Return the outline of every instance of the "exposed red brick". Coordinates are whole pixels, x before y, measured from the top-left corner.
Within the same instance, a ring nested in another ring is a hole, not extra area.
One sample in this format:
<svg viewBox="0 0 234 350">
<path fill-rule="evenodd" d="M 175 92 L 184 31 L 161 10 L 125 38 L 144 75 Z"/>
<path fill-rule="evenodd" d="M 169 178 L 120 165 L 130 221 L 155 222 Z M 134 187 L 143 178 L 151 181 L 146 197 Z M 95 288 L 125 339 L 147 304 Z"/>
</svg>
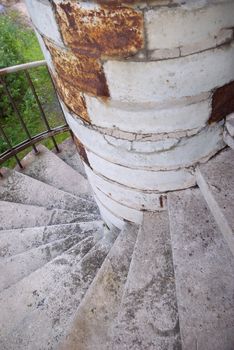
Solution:
<svg viewBox="0 0 234 350">
<path fill-rule="evenodd" d="M 212 99 L 212 110 L 211 115 L 209 121 L 209 123 L 217 122 L 223 119 L 228 115 L 234 112 L 234 81 L 228 84 L 227 84 L 222 87 L 218 88 L 214 93 Z"/>
<path fill-rule="evenodd" d="M 77 148 L 79 154 L 82 160 L 90 167 L 91 167 L 88 159 L 86 151 L 84 146 L 79 139 L 75 136 L 74 137 L 74 141 Z"/>
<path fill-rule="evenodd" d="M 44 38 L 45 43 L 47 47 L 50 52 L 55 69 L 59 77 L 63 80 L 64 84 L 67 83 L 81 92 L 89 93 L 96 96 L 105 97 L 109 97 L 109 92 L 102 66 L 100 62 L 96 59 L 82 55 L 75 55 L 71 52 L 54 45 L 49 40 Z"/>
</svg>

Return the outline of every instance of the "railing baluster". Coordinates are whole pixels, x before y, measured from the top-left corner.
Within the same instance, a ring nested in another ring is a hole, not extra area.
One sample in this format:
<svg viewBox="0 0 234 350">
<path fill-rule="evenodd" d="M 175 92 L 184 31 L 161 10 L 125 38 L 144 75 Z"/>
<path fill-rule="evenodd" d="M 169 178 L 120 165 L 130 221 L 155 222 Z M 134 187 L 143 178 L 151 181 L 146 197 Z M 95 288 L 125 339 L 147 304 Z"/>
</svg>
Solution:
<svg viewBox="0 0 234 350">
<path fill-rule="evenodd" d="M 10 149 L 12 150 L 13 148 L 10 141 L 7 136 L 1 124 L 0 125 L 0 131 L 5 141 Z M 17 155 L 14 155 L 15 159 L 16 159 L 17 163 L 22 170 L 23 168 L 23 167 Z"/>
<path fill-rule="evenodd" d="M 43 120 L 48 131 L 51 131 L 51 129 L 48 121 L 44 111 L 41 103 L 38 96 L 36 91 L 32 80 L 30 76 L 30 75 L 27 70 L 25 70 L 25 74 L 31 89 L 35 98 L 41 114 Z M 59 148 L 54 137 L 52 136 L 51 138 L 57 152 L 59 152 Z"/>
<path fill-rule="evenodd" d="M 21 124 L 29 140 L 31 140 L 31 136 L 25 123 L 19 111 L 11 94 L 4 77 L 0 76 L 0 82 L 1 82 L 6 93 L 14 110 L 15 113 L 20 121 Z M 37 155 L 38 151 L 36 147 L 34 143 L 32 146 L 34 150 L 34 151 Z"/>
<path fill-rule="evenodd" d="M 64 114 L 63 109 L 61 105 L 60 100 L 58 96 L 58 95 L 54 81 L 52 77 L 49 69 L 48 66 L 46 66 L 50 79 L 56 95 L 60 108 L 62 112 L 63 117 L 66 124 L 67 125 L 68 125 Z M 71 130 L 69 130 L 69 131 L 71 135 L 72 139 L 74 139 L 74 136 Z"/>
<path fill-rule="evenodd" d="M 70 132 L 73 139 L 73 134 L 68 125 L 55 87 L 53 79 L 47 66 L 45 61 L 40 61 L 36 62 L 32 62 L 11 67 L 0 69 L 0 83 L 3 87 L 5 93 L 9 100 L 14 112 L 19 120 L 23 129 L 26 134 L 28 138 L 23 141 L 15 146 L 12 145 L 10 140 L 5 132 L 0 120 L 0 135 L 2 134 L 3 138 L 8 146 L 8 149 L 0 155 L 0 165 L 9 159 L 15 157 L 16 161 L 20 168 L 24 168 L 23 167 L 20 160 L 18 156 L 18 153 L 30 147 L 33 147 L 35 153 L 38 153 L 37 149 L 35 145 L 40 142 L 48 138 L 51 138 L 56 149 L 59 153 L 59 148 L 56 142 L 55 136 L 61 133 Z M 20 71 L 25 71 L 26 77 L 32 92 L 35 98 L 41 114 L 43 122 L 45 123 L 47 130 L 43 132 L 33 136 L 31 136 L 26 124 L 14 100 L 10 90 L 5 79 L 5 76 L 10 73 L 14 73 Z M 34 68 L 40 66 L 46 66 L 50 78 L 60 107 L 65 121 L 65 125 L 60 125 L 59 127 L 55 127 L 51 128 L 48 121 L 37 93 L 31 77 L 28 71 L 29 68 Z M 1 109 L 0 111 L 0 119 L 3 117 Z M 0 168 L 0 177 L 3 176 Z"/>
</svg>

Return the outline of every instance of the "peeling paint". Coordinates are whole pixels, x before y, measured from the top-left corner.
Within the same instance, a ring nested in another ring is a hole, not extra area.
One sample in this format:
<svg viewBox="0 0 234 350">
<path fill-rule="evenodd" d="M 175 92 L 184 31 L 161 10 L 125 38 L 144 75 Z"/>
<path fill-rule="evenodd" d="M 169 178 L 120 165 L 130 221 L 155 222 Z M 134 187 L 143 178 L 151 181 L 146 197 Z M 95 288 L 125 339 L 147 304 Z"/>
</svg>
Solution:
<svg viewBox="0 0 234 350">
<path fill-rule="evenodd" d="M 102 56 L 121 57 L 125 57 L 130 56 L 138 52 L 142 48 L 144 43 L 143 16 L 142 12 L 129 7 L 118 5 L 121 2 L 115 1 L 97 1 L 103 5 L 91 4 L 81 4 L 70 1 L 64 1 L 56 4 L 57 18 L 64 41 L 72 50 L 75 54 L 98 58 Z M 104 7 L 105 3 L 109 5 Z"/>
<path fill-rule="evenodd" d="M 216 122 L 220 121 L 226 117 L 228 115 L 234 112 L 234 81 L 221 87 L 216 90 L 213 95 L 212 100 L 212 112 L 209 121 L 210 124 L 214 122 Z"/>
<path fill-rule="evenodd" d="M 85 148 L 81 141 L 74 135 L 74 141 L 77 148 L 79 154 L 81 158 L 87 166 L 88 165 L 91 169 L 91 166 L 89 162 Z"/>
<path fill-rule="evenodd" d="M 55 82 L 56 88 L 61 98 L 67 107 L 79 117 L 87 122 L 91 122 L 90 121 L 87 110 L 86 105 L 85 99 L 82 93 L 75 88 L 64 80 L 60 79 L 59 76 L 53 77 Z"/>
<path fill-rule="evenodd" d="M 93 58 L 82 55 L 75 55 L 71 52 L 54 45 L 47 39 L 43 37 L 45 44 L 51 55 L 55 70 L 60 78 L 65 82 L 81 92 L 85 92 L 96 96 L 105 97 L 109 97 L 109 92 L 104 73 L 102 67 L 101 63 L 97 60 Z"/>
</svg>

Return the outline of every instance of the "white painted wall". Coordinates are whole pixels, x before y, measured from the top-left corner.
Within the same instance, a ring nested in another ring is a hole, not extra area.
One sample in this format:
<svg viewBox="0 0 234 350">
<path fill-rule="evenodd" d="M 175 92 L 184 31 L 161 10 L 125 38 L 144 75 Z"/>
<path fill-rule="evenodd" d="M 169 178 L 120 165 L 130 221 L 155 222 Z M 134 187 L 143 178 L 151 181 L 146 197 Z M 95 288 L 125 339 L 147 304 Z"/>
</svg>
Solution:
<svg viewBox="0 0 234 350">
<path fill-rule="evenodd" d="M 195 185 L 194 167 L 199 163 L 208 161 L 213 155 L 224 147 L 223 138 L 223 123 L 208 125 L 212 109 L 212 97 L 214 90 L 234 80 L 234 46 L 233 42 L 234 12 L 234 0 L 156 0 L 150 2 L 150 7 L 145 2 L 140 5 L 145 24 L 145 46 L 140 54 L 126 59 L 122 58 L 106 57 L 102 64 L 110 93 L 110 98 L 104 100 L 88 94 L 84 94 L 90 124 L 85 123 L 62 103 L 66 118 L 73 132 L 85 147 L 90 166 L 86 165 L 86 171 L 102 215 L 109 226 L 113 225 L 122 228 L 126 220 L 141 223 L 143 210 L 153 211 L 166 209 L 167 203 L 166 197 L 168 191 L 181 190 Z M 51 2 L 47 0 L 26 0 L 33 23 L 37 31 L 51 40 L 58 48 L 64 46 Z M 51 70 L 55 74 L 52 59 L 44 44 L 41 36 L 37 34 L 46 59 Z M 84 1 L 84 5 L 89 9 L 89 1 Z"/>
</svg>

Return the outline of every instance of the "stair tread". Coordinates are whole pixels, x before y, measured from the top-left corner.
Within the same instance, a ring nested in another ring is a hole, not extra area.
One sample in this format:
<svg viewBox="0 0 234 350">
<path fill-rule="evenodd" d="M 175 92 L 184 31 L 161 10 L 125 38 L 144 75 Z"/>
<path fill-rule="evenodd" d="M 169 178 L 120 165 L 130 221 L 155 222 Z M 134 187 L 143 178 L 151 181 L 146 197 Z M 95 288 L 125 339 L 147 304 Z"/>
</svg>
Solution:
<svg viewBox="0 0 234 350">
<path fill-rule="evenodd" d="M 0 261 L 0 291 L 7 288 L 13 284 L 14 284 L 37 269 L 44 265 L 57 256 L 61 254 L 79 241 L 79 236 L 74 235 L 52 242 L 48 243 L 39 247 L 33 248 L 25 252 L 21 253 Z"/>
<path fill-rule="evenodd" d="M 2 291 L 0 294 L 0 303 L 2 312 L 0 314 L 0 339 L 2 340 L 26 317 L 32 313 L 32 312 L 42 300 L 52 292 L 57 294 L 64 278 L 70 271 L 72 266 L 75 262 L 78 263 L 81 258 L 94 246 L 95 241 L 93 236 L 89 236 L 82 241 L 48 263 L 35 271 L 7 289 Z M 66 284 L 64 286 L 65 289 Z"/>
<path fill-rule="evenodd" d="M 83 163 L 82 162 L 81 158 L 80 158 L 73 140 L 71 139 L 73 138 L 70 138 L 59 144 L 59 148 L 60 152 L 55 154 L 71 167 L 78 172 L 83 176 L 86 178 L 86 175 Z"/>
<path fill-rule="evenodd" d="M 90 187 L 87 180 L 80 174 L 72 168 L 56 155 L 52 152 L 42 145 L 38 145 L 37 148 L 40 153 L 36 156 L 32 151 L 22 160 L 22 164 L 24 168 L 21 172 L 48 184 L 71 194 L 76 195 L 90 193 Z"/>
<path fill-rule="evenodd" d="M 230 248 L 234 255 L 234 190 L 233 192 L 234 184 L 234 151 L 231 149 L 227 149 L 219 154 L 208 162 L 207 164 L 201 165 L 197 171 L 198 184 L 210 210 L 212 213 L 222 233 L 223 233 L 229 244 Z"/>
<path fill-rule="evenodd" d="M 77 349 L 77 344 L 79 344 L 79 350 L 88 349 L 104 350 L 110 341 L 112 336 L 111 331 L 111 326 L 113 321 L 117 315 L 128 273 L 130 263 L 139 227 L 133 224 L 127 224 L 119 235 L 102 265 L 80 305 L 74 317 L 74 320 L 69 328 L 69 332 L 60 349 L 66 349 L 73 350 Z"/>
<path fill-rule="evenodd" d="M 168 198 L 169 202 L 170 223 L 176 281 L 176 285 L 181 332 L 183 349 L 201 349 L 208 350 L 233 349 L 234 339 L 234 334 L 233 330 L 234 324 L 234 297 L 233 293 L 234 287 L 234 259 L 222 235 L 219 231 L 212 215 L 207 207 L 202 195 L 198 189 L 191 189 L 175 193 L 171 193 Z M 232 333 L 229 331 L 232 327 Z"/>
<path fill-rule="evenodd" d="M 95 231 L 99 231 L 103 229 L 103 221 L 92 221 L 90 222 L 82 222 L 71 224 L 65 224 L 46 226 L 25 228 L 21 229 L 5 230 L 0 231 L 0 257 L 4 258 L 18 254 L 28 250 L 48 243 L 57 240 L 68 237 L 70 235 L 82 235 L 87 232 Z"/>
<path fill-rule="evenodd" d="M 116 237 L 110 235 L 103 238 L 87 250 L 82 249 L 82 245 L 80 246 L 81 256 L 74 251 L 73 259 L 69 264 L 64 256 L 59 257 L 53 263 L 53 269 L 57 271 L 50 274 L 50 279 L 48 283 L 41 270 L 38 276 L 32 274 L 30 279 L 24 281 L 26 292 L 22 291 L 20 284 L 10 291 L 10 296 L 7 300 L 7 304 L 10 304 L 10 308 L 6 308 L 4 301 L 3 309 L 0 316 L 0 326 L 3 336 L 3 350 L 5 346 L 9 350 L 17 348 L 18 350 L 22 349 L 49 348 L 54 349 L 61 338 L 68 330 L 68 326 L 75 311 L 109 251 Z M 8 319 L 9 313 L 14 314 L 14 323 Z M 27 305 L 32 300 L 32 308 L 28 312 Z M 0 294 L 0 302 L 7 297 Z M 40 285 L 41 280 L 44 285 Z M 34 296 L 36 293 L 36 303 Z M 10 333 L 11 329 L 14 335 Z M 19 300 L 15 301 L 16 297 Z"/>
<path fill-rule="evenodd" d="M 138 235 L 121 304 L 116 324 L 112 331 L 114 335 L 111 349 L 131 349 L 138 350 L 147 349 L 151 350 L 156 349 L 169 349 L 180 348 L 180 341 L 179 322 L 176 298 L 175 281 L 170 240 L 169 221 L 167 211 L 155 213 L 145 213 L 142 225 Z"/>
<path fill-rule="evenodd" d="M 74 211 L 70 211 L 59 209 L 49 209 L 37 206 L 16 203 L 4 201 L 0 201 L 0 230 L 12 229 L 17 228 L 21 228 L 32 227 L 45 225 L 46 226 L 58 224 L 68 223 L 72 223 L 80 221 L 85 221 L 100 220 L 99 214 L 81 213 Z"/>
<path fill-rule="evenodd" d="M 31 177 L 10 169 L 3 168 L 2 171 L 4 177 L 0 179 L 0 200 L 4 200 L 18 203 L 36 205 L 46 207 L 50 209 L 55 208 L 67 210 L 86 211 L 93 210 L 97 210 L 97 206 L 94 202 L 94 199 L 92 202 L 83 196 L 82 199 L 82 194 L 78 197 L 70 194 L 66 192 L 60 190 L 43 182 L 37 180 Z"/>
</svg>

